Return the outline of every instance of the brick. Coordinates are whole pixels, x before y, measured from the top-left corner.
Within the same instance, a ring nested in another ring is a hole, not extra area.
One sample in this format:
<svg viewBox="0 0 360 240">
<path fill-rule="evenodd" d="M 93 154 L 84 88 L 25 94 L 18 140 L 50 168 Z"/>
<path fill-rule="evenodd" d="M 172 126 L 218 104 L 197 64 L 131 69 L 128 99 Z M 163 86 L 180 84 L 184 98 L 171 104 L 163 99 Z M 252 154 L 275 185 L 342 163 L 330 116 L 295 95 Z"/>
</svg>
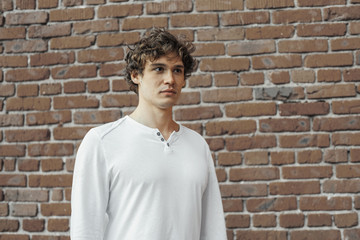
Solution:
<svg viewBox="0 0 360 240">
<path fill-rule="evenodd" d="M 241 71 L 248 70 L 250 67 L 250 63 L 249 59 L 243 58 L 205 58 L 200 61 L 200 65 L 199 66 L 200 70 L 206 72 L 213 71 L 217 72 L 218 71 Z"/>
<path fill-rule="evenodd" d="M 6 15 L 5 23 L 9 25 L 22 25 L 27 24 L 25 25 L 38 24 L 43 24 L 47 22 L 48 17 L 48 13 L 43 11 L 33 11 L 31 12 L 26 12 L 10 13 Z"/>
<path fill-rule="evenodd" d="M 20 97 L 35 97 L 39 95 L 39 86 L 36 84 L 25 84 L 23 85 L 19 85 L 17 89 L 17 96 Z"/>
<path fill-rule="evenodd" d="M 226 149 L 229 151 L 245 150 L 249 149 L 270 148 L 275 147 L 276 145 L 276 140 L 275 136 L 268 136 L 256 135 L 251 137 L 243 136 L 244 137 L 227 138 L 225 139 L 226 143 Z"/>
<path fill-rule="evenodd" d="M 289 83 L 290 81 L 290 76 L 289 72 L 285 71 L 273 71 L 275 72 L 270 72 L 268 76 L 269 76 L 270 81 L 274 84 L 282 84 Z"/>
<path fill-rule="evenodd" d="M 145 5 L 147 15 L 148 14 L 155 14 L 168 13 L 185 12 L 189 12 L 191 11 L 193 6 L 192 1 L 165 1 L 161 2 L 150 2 Z M 207 11 L 205 10 L 201 10 L 201 8 L 197 10 L 200 11 Z"/>
<path fill-rule="evenodd" d="M 324 8 L 324 20 L 327 21 L 341 21 L 356 20 L 360 19 L 360 6 L 352 6 L 350 7 L 334 7 Z"/>
<path fill-rule="evenodd" d="M 64 170 L 63 169 L 63 164 L 64 166 L 62 159 L 58 158 L 53 158 L 51 159 L 41 160 L 41 168 L 43 172 L 58 171 Z"/>
<path fill-rule="evenodd" d="M 0 186 L 17 187 L 25 187 L 26 185 L 26 177 L 25 175 L 17 174 L 3 174 L 1 175 L 0 176 Z M 1 147 L 0 149 L 1 151 Z"/>
<path fill-rule="evenodd" d="M 90 93 L 108 92 L 110 88 L 109 87 L 109 81 L 108 79 L 104 79 L 102 80 L 96 80 L 88 81 L 87 84 L 87 88 Z"/>
<path fill-rule="evenodd" d="M 250 217 L 249 215 L 239 214 L 233 215 L 235 214 L 230 214 L 225 217 L 226 227 L 229 228 L 248 228 L 250 225 Z"/>
<path fill-rule="evenodd" d="M 168 18 L 166 17 L 141 17 L 137 18 L 125 18 L 123 21 L 122 25 L 122 29 L 125 31 L 140 29 L 148 29 L 154 27 L 163 28 L 167 28 L 168 26 Z"/>
<path fill-rule="evenodd" d="M 265 1 L 258 1 L 246 0 L 246 5 L 247 9 L 259 9 L 266 8 L 264 9 L 279 8 L 294 7 L 294 1 L 292 0 L 283 0 Z"/>
<path fill-rule="evenodd" d="M 58 175 L 52 174 L 50 175 L 30 175 L 29 178 L 29 186 L 32 187 L 54 188 L 55 187 L 71 187 L 72 183 L 72 175 L 70 174 L 60 174 Z"/>
<path fill-rule="evenodd" d="M 42 232 L 45 228 L 45 220 L 43 219 L 24 219 L 23 222 L 23 228 L 25 231 L 32 232 Z"/>
<path fill-rule="evenodd" d="M 254 214 L 252 218 L 253 224 L 254 227 L 261 228 L 276 227 L 276 215 L 272 214 Z"/>
<path fill-rule="evenodd" d="M 125 67 L 125 63 L 114 64 L 110 63 L 111 64 L 103 64 L 100 66 L 100 70 L 99 72 L 101 77 L 118 76 L 123 76 L 124 74 L 123 70 Z"/>
<path fill-rule="evenodd" d="M 18 160 L 18 170 L 21 171 L 27 172 L 34 171 L 38 171 L 39 169 L 39 161 L 35 159 L 20 159 L 22 160 Z"/>
<path fill-rule="evenodd" d="M 94 17 L 94 9 L 90 7 L 86 7 L 88 8 L 77 8 L 59 9 L 51 10 L 49 13 L 49 21 L 52 22 L 74 21 L 79 20 L 86 20 L 93 19 Z"/>
<path fill-rule="evenodd" d="M 233 28 L 223 29 L 215 29 L 217 28 L 203 30 L 201 29 L 197 30 L 197 36 L 199 41 L 215 41 L 236 40 L 240 40 L 244 39 L 245 31 L 243 28 L 231 27 Z"/>
<path fill-rule="evenodd" d="M 350 34 L 355 35 L 360 34 L 360 22 L 350 22 L 349 25 L 349 30 Z"/>
<path fill-rule="evenodd" d="M 344 228 L 353 227 L 358 225 L 358 214 L 355 212 L 351 212 L 353 213 L 348 213 L 338 214 L 334 215 L 334 219 L 335 225 L 339 228 Z"/>
<path fill-rule="evenodd" d="M 13 10 L 13 1 L 3 1 L 0 6 L 0 10 L 3 11 L 8 11 Z"/>
<path fill-rule="evenodd" d="M 356 89 L 354 84 L 337 84 L 335 88 L 335 85 L 317 86 L 310 86 L 306 88 L 307 95 L 308 99 L 322 99 L 326 98 L 347 97 L 352 97 L 356 95 Z"/>
<path fill-rule="evenodd" d="M 28 152 L 29 156 L 69 156 L 73 154 L 74 152 L 74 148 L 73 144 L 69 143 L 47 143 L 45 144 L 30 144 L 28 147 Z"/>
<path fill-rule="evenodd" d="M 354 69 L 345 69 L 343 72 L 343 77 L 345 82 L 358 81 L 360 81 L 360 69 L 356 69 L 358 68 Z"/>
<path fill-rule="evenodd" d="M 236 184 L 232 184 L 220 185 L 220 189 L 222 197 L 249 197 L 254 196 L 252 197 L 259 196 L 263 196 L 267 195 L 267 189 L 266 184 L 253 184 L 255 183 L 249 184 L 240 183 Z"/>
<path fill-rule="evenodd" d="M 46 112 L 30 113 L 26 115 L 26 121 L 27 125 L 31 126 L 36 125 L 43 125 L 56 124 L 60 124 L 67 123 L 71 121 L 71 112 L 69 111 L 50 111 Z"/>
<path fill-rule="evenodd" d="M 177 102 L 177 105 L 188 105 L 199 104 L 200 102 L 200 93 L 198 92 L 182 92 Z"/>
<path fill-rule="evenodd" d="M 99 49 L 87 50 L 79 51 L 78 54 L 78 62 L 84 63 L 93 62 L 105 62 L 122 60 L 124 57 L 124 53 L 123 49 L 119 48 L 108 48 L 104 49 Z"/>
<path fill-rule="evenodd" d="M 336 177 L 339 178 L 357 178 L 360 176 L 359 172 L 359 168 L 360 169 L 358 165 L 337 165 L 336 168 Z"/>
<path fill-rule="evenodd" d="M 222 25 L 227 26 L 245 25 L 258 24 L 263 24 L 270 23 L 270 15 L 268 12 L 262 11 L 259 11 L 255 12 L 239 12 L 225 13 L 221 15 L 221 21 Z"/>
<path fill-rule="evenodd" d="M 13 216 L 22 217 L 29 216 L 27 217 L 32 217 L 36 216 L 38 211 L 37 206 L 36 204 L 13 204 L 12 206 L 11 215 Z"/>
<path fill-rule="evenodd" d="M 271 195 L 298 195 L 315 194 L 319 194 L 320 192 L 320 182 L 318 181 L 310 181 L 302 182 L 296 181 L 289 181 L 285 182 L 271 182 L 269 185 L 269 190 Z"/>
<path fill-rule="evenodd" d="M 322 20 L 321 14 L 321 10 L 319 9 L 301 9 L 297 10 L 289 10 L 277 11 L 272 13 L 272 19 L 273 23 L 278 24 L 285 24 L 301 22 L 318 22 Z"/>
<path fill-rule="evenodd" d="M 276 104 L 272 102 L 268 102 L 270 103 L 246 103 L 234 104 L 226 105 L 225 108 L 226 116 L 231 117 L 238 117 L 247 116 L 245 117 L 254 116 L 271 115 L 275 115 L 276 113 Z"/>
<path fill-rule="evenodd" d="M 314 37 L 325 36 L 329 37 L 336 36 L 344 36 L 346 32 L 346 27 L 345 23 L 337 23 L 325 24 L 319 23 L 321 24 L 299 24 L 297 27 L 297 35 L 301 37 Z"/>
<path fill-rule="evenodd" d="M 279 224 L 281 227 L 288 228 L 297 228 L 302 227 L 304 226 L 305 216 L 304 214 L 292 213 L 288 213 L 290 214 L 280 214 L 279 219 Z"/>
<path fill-rule="evenodd" d="M 281 151 L 283 152 L 272 152 L 270 153 L 271 163 L 273 165 L 278 165 L 291 164 L 295 163 L 295 156 L 293 152 L 285 151 Z"/>
<path fill-rule="evenodd" d="M 75 56 L 74 52 L 65 52 L 63 53 L 44 53 L 32 55 L 30 57 L 30 66 L 46 66 L 62 64 L 70 64 L 75 62 Z"/>
<path fill-rule="evenodd" d="M 210 74 L 202 74 L 200 75 L 191 75 L 191 76 L 188 80 L 188 85 L 190 88 L 201 87 L 208 87 L 212 85 L 212 79 Z"/>
<path fill-rule="evenodd" d="M 119 22 L 115 19 L 105 19 L 103 20 L 95 20 L 91 21 L 75 22 L 73 24 L 73 30 L 75 34 L 95 33 L 99 32 L 118 31 L 119 31 Z"/>
<path fill-rule="evenodd" d="M 81 78 L 87 78 L 96 77 L 97 73 L 97 69 L 95 65 L 82 65 L 78 66 L 72 66 L 60 67 L 56 67 L 51 70 L 51 76 L 55 79 L 62 79 Z"/>
<path fill-rule="evenodd" d="M 83 4 L 83 0 L 62 0 L 62 4 L 63 6 L 68 7 L 79 6 Z"/>
<path fill-rule="evenodd" d="M 273 211 L 277 212 L 291 210 L 296 210 L 297 208 L 297 202 L 295 197 L 279 197 L 275 198 L 256 198 L 248 199 L 246 202 L 246 207 L 249 212 L 264 212 Z"/>
<path fill-rule="evenodd" d="M 293 239 L 319 239 L 336 240 L 341 239 L 341 234 L 339 230 L 295 230 L 290 233 L 290 238 Z"/>
<path fill-rule="evenodd" d="M 89 47 L 95 43 L 95 36 L 91 35 L 92 36 L 74 36 L 66 37 L 52 38 L 50 41 L 50 49 L 56 50 L 61 49 L 70 49 L 85 48 Z"/>
<path fill-rule="evenodd" d="M 23 9 L 21 10 L 28 9 L 35 9 L 35 0 L 30 0 L 26 1 L 16 0 L 15 3 L 15 8 L 18 9 Z"/>
<path fill-rule="evenodd" d="M 279 41 L 278 46 L 280 54 L 281 53 L 293 53 L 322 52 L 327 52 L 328 50 L 328 44 L 327 40 L 319 39 L 305 39 L 303 40 L 283 40 Z"/>
<path fill-rule="evenodd" d="M 222 152 L 218 154 L 218 159 L 217 157 L 218 163 L 219 165 L 223 166 L 227 166 L 240 165 L 242 162 L 242 158 L 240 153 L 234 152 Z"/>
<path fill-rule="evenodd" d="M 320 6 L 337 5 L 344 5 L 346 4 L 346 0 L 335 0 L 328 2 L 330 1 L 324 0 L 319 0 L 315 1 L 309 0 L 298 0 L 298 6 L 303 7 L 309 7 Z"/>
<path fill-rule="evenodd" d="M 335 51 L 344 50 L 357 50 L 360 43 L 360 38 L 342 38 L 338 39 L 334 39 L 330 41 L 331 46 L 331 50 Z"/>
<path fill-rule="evenodd" d="M 237 230 L 236 232 L 236 236 L 241 236 L 241 238 L 246 239 L 268 239 L 281 240 L 285 240 L 287 239 L 287 235 L 286 231 L 281 231 L 275 230 L 277 231 L 271 230 Z"/>
<path fill-rule="evenodd" d="M 1 203 L 0 206 L 0 216 L 4 217 L 5 215 L 5 217 L 9 215 L 9 207 L 7 203 Z"/>
<path fill-rule="evenodd" d="M 258 56 L 252 57 L 252 60 L 253 68 L 257 70 L 266 69 L 277 69 L 284 68 L 301 67 L 302 65 L 302 60 L 300 55 L 284 55 L 272 56 L 268 55 L 270 56 Z"/>
<path fill-rule="evenodd" d="M 331 166 L 310 166 L 312 167 L 304 166 L 301 166 L 297 167 L 283 167 L 282 172 L 283 178 L 288 179 L 301 179 L 320 178 L 330 178 L 333 174 L 333 172 Z"/>
<path fill-rule="evenodd" d="M 23 98 L 19 98 L 13 97 L 15 98 L 11 98 L 7 99 L 7 102 L 6 107 L 7 111 L 22 111 L 35 110 L 42 111 L 49 110 L 50 108 L 51 102 L 49 98 L 39 98 L 33 97 Z"/>
<path fill-rule="evenodd" d="M 324 156 L 325 162 L 330 163 L 336 163 L 347 162 L 347 159 L 348 151 L 344 149 L 327 149 L 324 154 Z"/>
<path fill-rule="evenodd" d="M 31 69 L 24 69 L 8 70 L 5 75 L 5 80 L 9 82 L 17 82 L 30 81 L 34 81 L 45 80 L 49 78 L 50 74 L 50 73 L 49 69 L 45 68 L 33 68 Z"/>
<path fill-rule="evenodd" d="M 214 74 L 214 80 L 215 86 L 220 87 L 238 86 L 239 81 L 238 80 L 237 74 L 231 73 L 221 73 L 217 74 Z M 211 82 L 211 77 L 210 79 L 210 84 Z"/>
<path fill-rule="evenodd" d="M 54 100 L 54 108 L 57 109 L 65 109 L 84 108 L 97 108 L 99 105 L 99 100 L 94 97 L 80 96 L 75 96 L 71 97 L 55 97 Z"/>
<path fill-rule="evenodd" d="M 46 190 L 37 190 L 19 189 L 15 190 L 13 189 L 9 189 L 5 191 L 5 201 L 9 201 L 30 202 L 44 202 L 48 201 L 48 191 Z"/>
<path fill-rule="evenodd" d="M 62 201 L 63 199 L 63 190 L 59 189 L 56 189 L 52 191 L 52 195 L 51 200 L 56 201 Z"/>
<path fill-rule="evenodd" d="M 58 127 L 53 130 L 53 136 L 55 140 L 81 140 L 90 129 L 92 127 Z"/>
<path fill-rule="evenodd" d="M 230 0 L 220 1 L 222 0 L 218 0 L 212 1 L 209 5 L 209 2 L 205 0 L 198 0 L 200 1 L 196 1 L 196 3 L 195 7 L 197 11 L 219 11 L 238 10 L 243 10 L 244 6 L 242 1 Z"/>
<path fill-rule="evenodd" d="M 111 82 L 112 84 L 112 91 L 115 92 L 129 91 L 129 86 L 125 79 L 116 79 Z M 89 83 L 88 86 L 89 88 Z"/>
<path fill-rule="evenodd" d="M 344 180 L 327 180 L 323 182 L 323 189 L 324 193 L 356 193 L 360 191 L 360 181 L 357 179 L 346 180 L 348 179 Z"/>
<path fill-rule="evenodd" d="M 69 224 L 69 219 L 49 219 L 47 228 L 49 232 L 66 232 L 70 229 Z"/>
<path fill-rule="evenodd" d="M 330 144 L 329 135 L 327 134 L 304 134 L 302 135 L 283 135 L 279 136 L 279 146 L 283 148 L 297 148 L 316 147 L 328 147 Z"/>
<path fill-rule="evenodd" d="M 244 155 L 244 163 L 247 165 L 264 165 L 268 164 L 269 160 L 268 159 L 268 155 L 269 155 L 267 151 L 257 151 L 253 152 L 245 152 Z"/>
<path fill-rule="evenodd" d="M 0 114 L 0 125 L 1 127 L 18 126 L 23 126 L 24 124 L 24 116 L 21 114 Z"/>
<path fill-rule="evenodd" d="M 30 38 L 45 38 L 56 37 L 67 36 L 71 34 L 71 24 L 69 23 L 55 23 L 57 24 L 45 25 L 37 25 L 29 26 L 28 30 L 28 34 Z"/>
<path fill-rule="evenodd" d="M 20 144 L 12 145 L 8 145 L 2 144 L 2 146 L 0 146 L 0 156 L 13 157 L 21 157 L 25 156 L 25 145 L 18 145 Z"/>
<path fill-rule="evenodd" d="M 27 62 L 28 60 L 27 56 L 0 56 L 0 67 L 25 67 L 27 66 Z M 1 32 L 0 35 L 1 37 Z"/>
<path fill-rule="evenodd" d="M 302 118 L 292 119 L 280 118 L 282 119 L 263 119 L 259 120 L 260 131 L 263 132 L 298 132 L 309 131 L 310 129 L 310 123 L 309 119 Z"/>
<path fill-rule="evenodd" d="M 345 210 L 350 210 L 352 205 L 351 197 L 334 197 L 319 196 L 315 197 L 300 197 L 300 201 L 299 204 L 300 210 L 305 211 L 324 211 Z M 340 238 L 335 238 L 338 239 Z"/>
<path fill-rule="evenodd" d="M 103 95 L 101 99 L 101 103 L 103 107 L 124 107 L 137 106 L 138 102 L 138 98 L 137 95 L 133 94 L 116 94 L 118 95 L 112 94 L 108 94 L 110 95 Z"/>
<path fill-rule="evenodd" d="M 246 34 L 246 39 L 252 40 L 261 39 L 272 39 L 289 38 L 293 36 L 295 30 L 293 26 L 263 26 L 265 27 L 261 27 L 247 28 L 246 31 L 245 36 Z"/>
<path fill-rule="evenodd" d="M 195 57 L 204 56 L 211 56 L 224 55 L 225 53 L 225 47 L 223 43 L 199 43 L 195 45 L 196 51 L 191 55 Z"/>
<path fill-rule="evenodd" d="M 114 121 L 120 118 L 121 114 L 120 110 L 103 110 L 101 111 L 78 111 L 74 113 L 74 122 L 77 124 L 93 124 L 104 123 Z"/>
<path fill-rule="evenodd" d="M 274 53 L 276 49 L 275 48 L 275 41 L 273 40 L 254 40 L 256 41 L 252 41 L 244 42 L 246 41 L 233 43 L 228 44 L 227 49 L 228 47 L 228 53 L 230 56 L 245 55 L 261 54 L 266 53 Z"/>
<path fill-rule="evenodd" d="M 136 32 L 131 32 L 127 33 L 115 33 L 105 34 L 101 34 L 97 36 L 97 45 L 100 47 L 121 46 L 122 45 L 133 44 L 138 41 L 140 40 L 140 34 Z"/>
<path fill-rule="evenodd" d="M 12 41 L 6 41 L 4 45 L 6 54 L 7 53 L 14 53 L 33 52 L 42 52 L 47 50 L 47 42 L 43 40 L 14 40 Z"/>
<path fill-rule="evenodd" d="M 223 199 L 222 204 L 223 202 L 224 212 L 239 212 L 243 211 L 243 206 L 242 208 L 243 201 L 240 199 Z"/>
<path fill-rule="evenodd" d="M 353 162 L 360 162 L 360 149 L 350 149 L 350 161 Z"/>
<path fill-rule="evenodd" d="M 334 133 L 332 139 L 332 143 L 335 145 L 341 145 L 345 146 L 356 145 L 360 145 L 360 143 L 359 138 L 358 140 L 359 134 L 357 133 Z"/>
<path fill-rule="evenodd" d="M 43 216 L 70 216 L 71 211 L 69 203 L 50 203 L 48 204 L 41 204 L 41 212 Z"/>
<path fill-rule="evenodd" d="M 26 36 L 25 29 L 24 27 L 10 27 L 8 28 L 0 28 L 0 40 L 4 40 L 21 39 L 25 39 Z"/>
<path fill-rule="evenodd" d="M 70 82 L 65 82 L 64 85 L 64 93 L 82 93 L 86 91 L 86 87 L 85 82 L 81 81 L 72 81 Z"/>
<path fill-rule="evenodd" d="M 128 5 L 123 4 L 121 5 L 116 5 L 100 6 L 98 10 L 97 14 L 99 18 L 109 18 L 120 17 L 137 16 L 141 15 L 143 12 L 143 8 L 142 4 L 134 4 Z"/>
<path fill-rule="evenodd" d="M 16 232 L 19 228 L 19 224 L 18 220 L 6 219 L 0 219 L 0 232 Z M 15 238 L 13 239 L 15 240 Z"/>
<path fill-rule="evenodd" d="M 291 78 L 292 82 L 297 83 L 314 83 L 315 81 L 315 72 L 312 70 L 292 70 L 291 73 Z"/>
<path fill-rule="evenodd" d="M 40 141 L 45 141 L 50 140 L 50 131 L 47 129 L 26 129 L 20 130 L 5 130 L 5 137 L 7 142 L 21 142 Z"/>
<path fill-rule="evenodd" d="M 324 115 L 329 113 L 329 109 L 330 107 L 328 103 L 324 102 L 306 102 L 304 103 L 288 103 L 280 104 L 279 107 L 280 115 L 282 116 L 303 115 L 307 116 L 318 115 Z"/>
<path fill-rule="evenodd" d="M 301 87 L 293 87 L 295 88 L 289 87 L 269 87 L 267 88 L 256 88 L 255 91 L 255 99 L 258 100 L 279 100 L 283 101 L 290 100 L 304 99 L 305 98 L 304 89 Z"/>
<path fill-rule="evenodd" d="M 308 220 L 308 226 L 311 227 L 320 227 L 329 226 L 329 228 L 332 224 L 332 216 L 329 214 L 323 213 L 319 213 L 317 214 L 310 214 L 307 216 Z"/>
<path fill-rule="evenodd" d="M 210 119 L 221 117 L 223 115 L 221 111 L 219 106 L 203 106 L 201 107 L 182 108 L 176 109 L 174 112 L 176 122 L 177 121 L 183 121 L 187 120 L 187 121 L 191 120 Z"/>
<path fill-rule="evenodd" d="M 206 123 L 205 127 L 206 131 L 206 135 L 211 136 L 229 134 L 227 135 L 239 134 L 243 134 L 252 133 L 256 131 L 256 122 L 252 120 L 240 120 L 236 121 L 222 121 L 210 122 Z"/>
<path fill-rule="evenodd" d="M 356 116 L 352 116 L 350 117 L 329 118 L 315 118 L 313 124 L 313 129 L 316 131 L 328 131 L 333 132 L 331 131 L 351 130 L 359 130 L 360 128 L 359 122 L 360 118 Z"/>
<path fill-rule="evenodd" d="M 38 8 L 41 9 L 47 9 L 54 8 L 58 7 L 58 1 L 56 0 L 38 0 Z"/>
<path fill-rule="evenodd" d="M 358 239 L 360 236 L 360 230 L 357 228 L 354 228 L 350 229 L 345 229 L 344 231 L 344 235 L 345 239 L 354 240 Z"/>
<path fill-rule="evenodd" d="M 210 14 L 191 14 L 171 15 L 170 18 L 171 26 L 174 27 L 199 27 L 210 26 L 214 27 L 219 26 L 219 22 L 217 14 L 212 14 L 208 13 Z"/>
<path fill-rule="evenodd" d="M 358 100 L 346 100 L 342 101 L 333 101 L 332 104 L 332 108 L 334 113 L 337 114 L 349 114 L 360 113 L 360 101 Z"/>
<path fill-rule="evenodd" d="M 15 85 L 13 84 L 1 84 L 0 87 L 0 96 L 2 97 L 6 97 L 13 96 L 15 93 Z"/>
<path fill-rule="evenodd" d="M 223 88 L 225 89 L 207 90 L 202 92 L 202 98 L 204 102 L 221 102 L 219 103 L 226 102 L 235 102 L 240 101 L 251 100 L 252 98 L 252 89 L 250 88 Z"/>
<path fill-rule="evenodd" d="M 321 69 L 317 71 L 317 78 L 318 82 L 340 82 L 341 80 L 341 72 L 340 70 L 332 69 Z"/>
</svg>

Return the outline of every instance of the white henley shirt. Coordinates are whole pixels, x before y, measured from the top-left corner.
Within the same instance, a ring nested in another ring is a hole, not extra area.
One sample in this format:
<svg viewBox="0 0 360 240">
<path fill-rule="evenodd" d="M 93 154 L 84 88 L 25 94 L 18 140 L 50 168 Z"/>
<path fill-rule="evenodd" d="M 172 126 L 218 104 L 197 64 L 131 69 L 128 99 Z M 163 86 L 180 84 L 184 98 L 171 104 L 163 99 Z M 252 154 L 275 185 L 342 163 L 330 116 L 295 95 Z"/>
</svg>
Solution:
<svg viewBox="0 0 360 240">
<path fill-rule="evenodd" d="M 71 219 L 71 240 L 226 240 L 226 234 L 224 217 L 220 193 L 211 154 L 207 143 L 199 134 L 181 125 L 178 132 L 173 132 L 167 141 L 163 139 L 161 133 L 156 129 L 145 126 L 127 116 L 114 122 L 91 129 L 86 135 L 79 148 L 76 159 L 73 181 L 71 206 L 72 210 Z"/>
</svg>

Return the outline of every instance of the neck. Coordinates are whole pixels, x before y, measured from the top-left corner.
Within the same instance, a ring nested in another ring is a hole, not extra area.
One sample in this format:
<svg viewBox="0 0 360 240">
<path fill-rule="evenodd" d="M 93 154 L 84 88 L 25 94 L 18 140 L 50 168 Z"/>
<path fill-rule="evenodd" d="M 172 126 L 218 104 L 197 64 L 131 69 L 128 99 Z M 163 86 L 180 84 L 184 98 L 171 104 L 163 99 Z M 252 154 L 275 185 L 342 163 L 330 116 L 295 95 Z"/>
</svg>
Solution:
<svg viewBox="0 0 360 240">
<path fill-rule="evenodd" d="M 150 107 L 143 106 L 139 104 L 138 106 L 133 113 L 130 114 L 130 117 L 140 123 L 146 126 L 159 129 L 165 139 L 168 139 L 173 131 L 178 131 L 179 129 L 179 125 L 173 120 L 172 115 L 172 108 L 162 109 L 157 109 L 159 108 L 154 109 L 148 108 Z"/>
</svg>

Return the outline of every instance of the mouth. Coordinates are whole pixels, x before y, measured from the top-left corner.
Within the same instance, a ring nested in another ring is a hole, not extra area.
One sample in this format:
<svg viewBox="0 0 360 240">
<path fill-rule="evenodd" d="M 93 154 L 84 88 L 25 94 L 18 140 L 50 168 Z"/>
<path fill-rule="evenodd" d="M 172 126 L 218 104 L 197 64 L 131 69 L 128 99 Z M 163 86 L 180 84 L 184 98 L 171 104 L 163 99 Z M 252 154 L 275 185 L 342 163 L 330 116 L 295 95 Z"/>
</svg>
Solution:
<svg viewBox="0 0 360 240">
<path fill-rule="evenodd" d="M 177 92 L 173 89 L 166 89 L 159 92 L 167 95 L 175 95 Z"/>
</svg>

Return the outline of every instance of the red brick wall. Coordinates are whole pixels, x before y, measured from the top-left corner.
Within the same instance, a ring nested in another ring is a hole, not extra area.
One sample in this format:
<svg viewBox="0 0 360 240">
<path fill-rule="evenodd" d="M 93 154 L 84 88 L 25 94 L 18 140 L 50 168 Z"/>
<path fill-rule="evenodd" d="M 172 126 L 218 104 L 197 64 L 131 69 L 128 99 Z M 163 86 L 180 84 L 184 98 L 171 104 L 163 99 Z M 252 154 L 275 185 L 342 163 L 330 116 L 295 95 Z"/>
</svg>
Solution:
<svg viewBox="0 0 360 240">
<path fill-rule="evenodd" d="M 91 127 L 115 120 L 133 110 L 137 103 L 136 95 L 129 93 L 122 75 L 126 45 L 136 42 L 148 27 L 168 27 L 174 34 L 184 34 L 197 45 L 195 56 L 199 59 L 198 69 L 188 81 L 182 97 L 174 112 L 175 119 L 201 133 L 207 140 L 213 152 L 222 194 L 229 239 L 274 239 L 278 240 L 323 239 L 360 239 L 359 215 L 360 203 L 360 102 L 358 98 L 360 91 L 360 0 L 354 0 L 211 0 L 157 1 L 93 0 L 0 0 L 0 240 L 68 240 L 72 173 L 76 150 L 83 136 Z"/>
</svg>

